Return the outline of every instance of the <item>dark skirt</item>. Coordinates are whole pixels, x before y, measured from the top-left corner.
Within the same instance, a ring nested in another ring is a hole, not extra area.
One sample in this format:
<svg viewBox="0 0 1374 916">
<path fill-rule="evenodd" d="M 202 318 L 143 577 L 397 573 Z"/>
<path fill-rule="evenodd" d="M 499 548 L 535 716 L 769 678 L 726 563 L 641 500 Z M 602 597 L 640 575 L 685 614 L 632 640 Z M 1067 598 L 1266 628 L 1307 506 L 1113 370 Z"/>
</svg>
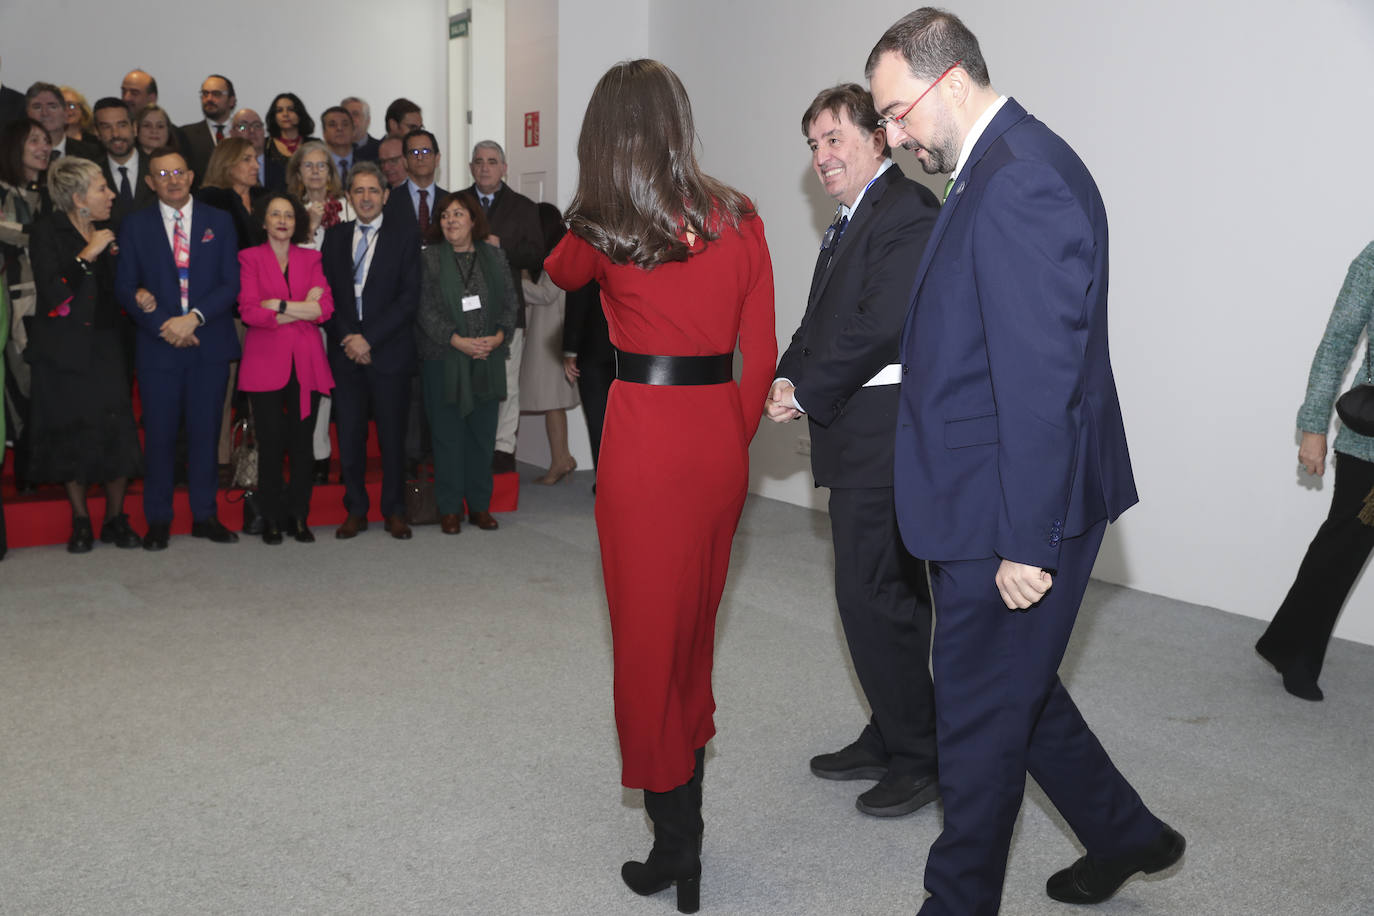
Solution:
<svg viewBox="0 0 1374 916">
<path fill-rule="evenodd" d="M 91 483 L 142 475 L 141 449 L 133 413 L 119 329 L 94 329 L 90 363 L 79 371 L 59 369 L 46 362 L 36 362 L 32 368 L 29 477 L 34 481 Z"/>
</svg>

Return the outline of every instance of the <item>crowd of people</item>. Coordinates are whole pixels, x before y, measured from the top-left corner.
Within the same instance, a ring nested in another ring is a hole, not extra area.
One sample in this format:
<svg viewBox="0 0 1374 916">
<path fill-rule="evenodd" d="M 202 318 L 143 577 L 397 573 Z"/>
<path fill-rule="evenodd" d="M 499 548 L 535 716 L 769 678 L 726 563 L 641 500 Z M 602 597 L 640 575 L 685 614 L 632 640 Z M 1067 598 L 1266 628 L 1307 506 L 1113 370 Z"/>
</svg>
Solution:
<svg viewBox="0 0 1374 916">
<path fill-rule="evenodd" d="M 592 384 L 591 405 L 604 405 L 611 377 L 598 369 L 605 356 L 581 321 L 564 337 L 565 294 L 548 282 L 541 266 L 562 230 L 562 215 L 508 187 L 504 149 L 487 139 L 472 150 L 470 187 L 449 193 L 438 185 L 441 150 L 416 103 L 401 97 L 386 107 L 384 136 L 373 137 L 368 102 L 348 96 L 315 117 L 295 92 L 278 93 L 262 115 L 238 102 L 232 79 L 213 73 L 199 87 L 201 119 L 176 127 L 160 105 L 157 79 L 137 68 L 92 105 L 79 90 L 36 81 L 24 93 L 0 87 L 0 257 L 9 309 L 4 410 L 19 490 L 61 483 L 72 506 L 71 553 L 89 552 L 97 540 L 127 548 L 168 547 L 174 485 L 188 484 L 195 536 L 229 544 L 239 535 L 217 516 L 217 490 L 229 484 L 233 417 L 251 416 L 260 460 L 248 531 L 275 545 L 287 534 L 308 543 L 312 487 L 330 479 L 335 438 L 348 518 L 335 534 L 348 539 L 367 528 L 366 445 L 369 422 L 376 424 L 383 468 L 380 508 L 386 530 L 398 539 L 411 537 L 403 486 L 432 463 L 442 531 L 458 534 L 461 514 L 484 531 L 499 527 L 489 510 L 495 474 L 513 472 L 519 415 L 544 413 L 553 461 L 538 483 L 557 483 L 576 467 L 567 444 L 566 412 Z M 129 479 L 142 477 L 146 532 L 135 532 L 122 503 Z M 94 483 L 104 492 L 104 520 L 93 527 L 86 494 Z M 595 350 L 581 378 L 579 349 Z M 597 303 L 595 288 L 572 296 Z M 539 333 L 526 347 L 526 322 Z M 595 438 L 602 421 L 588 414 Z"/>
</svg>

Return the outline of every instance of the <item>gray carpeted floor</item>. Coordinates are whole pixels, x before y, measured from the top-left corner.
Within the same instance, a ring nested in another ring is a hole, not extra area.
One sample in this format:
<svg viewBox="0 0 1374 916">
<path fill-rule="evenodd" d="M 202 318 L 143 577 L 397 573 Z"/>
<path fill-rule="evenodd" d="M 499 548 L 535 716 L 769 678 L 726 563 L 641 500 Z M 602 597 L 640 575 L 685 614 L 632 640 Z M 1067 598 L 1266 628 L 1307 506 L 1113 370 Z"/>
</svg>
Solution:
<svg viewBox="0 0 1374 916">
<path fill-rule="evenodd" d="M 642 901 L 620 884 L 619 862 L 646 852 L 651 838 L 637 793 L 621 789 L 610 699 L 610 651 L 591 512 L 590 473 L 551 489 L 526 484 L 519 513 L 501 517 L 502 530 L 445 537 L 431 526 L 402 544 L 375 528 L 354 541 L 268 547 L 254 540 L 227 547 L 180 537 L 161 555 L 102 547 L 82 558 L 55 547 L 13 551 L 0 569 L 0 914 L 672 914 L 670 894 Z M 1255 621 L 1116 587 L 1093 584 L 1063 673 L 1087 718 L 1153 809 L 1189 838 L 1186 861 L 1163 878 L 1137 879 L 1095 913 L 1192 916 L 1366 916 L 1374 911 L 1374 793 L 1371 789 L 1374 647 L 1333 644 L 1318 705 L 1292 699 L 1250 648 L 1262 627 Z M 716 676 L 719 733 L 707 761 L 703 912 L 726 914 L 894 914 L 918 908 L 925 851 L 940 830 L 937 806 L 888 822 L 859 815 L 852 801 L 869 784 L 824 782 L 808 775 L 807 758 L 852 740 L 865 718 L 833 608 L 827 519 L 792 506 L 754 498 L 747 507 L 720 622 Z M 1044 897 L 1044 877 L 1081 854 L 1066 829 L 1032 785 L 1012 849 L 1002 912 L 1011 916 L 1080 912 Z"/>
</svg>

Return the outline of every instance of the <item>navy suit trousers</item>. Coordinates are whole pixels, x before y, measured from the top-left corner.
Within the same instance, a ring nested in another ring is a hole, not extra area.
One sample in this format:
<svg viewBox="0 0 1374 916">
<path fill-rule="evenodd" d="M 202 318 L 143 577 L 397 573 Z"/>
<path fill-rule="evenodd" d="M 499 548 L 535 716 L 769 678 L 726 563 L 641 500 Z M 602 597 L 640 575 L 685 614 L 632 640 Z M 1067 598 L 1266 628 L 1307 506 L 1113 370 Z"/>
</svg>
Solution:
<svg viewBox="0 0 1374 916">
<path fill-rule="evenodd" d="M 330 361 L 335 384 L 333 395 L 333 413 L 338 434 L 339 454 L 345 493 L 345 506 L 350 515 L 367 518 L 371 503 L 365 485 L 367 464 L 366 447 L 369 406 L 376 425 L 383 475 L 379 507 L 383 517 L 405 513 L 404 487 L 406 426 L 411 396 L 412 370 L 407 364 L 398 372 L 382 372 L 371 366 L 361 366 L 340 354 L 333 354 Z"/>
<path fill-rule="evenodd" d="M 186 428 L 189 498 L 193 519 L 201 521 L 217 515 L 217 456 L 223 407 L 228 379 L 228 361 L 195 364 L 185 368 L 141 368 L 137 371 L 145 434 L 145 457 L 144 512 L 148 523 L 170 523 L 173 519 L 173 483 L 178 432 L 184 419 Z"/>
<path fill-rule="evenodd" d="M 919 916 L 989 916 L 998 912 L 1010 841 L 1023 796 L 1026 773 L 1035 778 L 1091 856 L 1111 858 L 1152 842 L 1163 828 L 1109 758 L 1079 712 L 1057 675 L 1107 524 L 1103 520 L 1079 537 L 1064 540 L 1052 589 L 1028 611 L 1008 610 L 994 584 L 1000 558 L 931 563 L 934 611 L 933 674 L 936 699 L 940 783 L 945 824 L 927 859 L 925 885 L 930 894 Z"/>
</svg>

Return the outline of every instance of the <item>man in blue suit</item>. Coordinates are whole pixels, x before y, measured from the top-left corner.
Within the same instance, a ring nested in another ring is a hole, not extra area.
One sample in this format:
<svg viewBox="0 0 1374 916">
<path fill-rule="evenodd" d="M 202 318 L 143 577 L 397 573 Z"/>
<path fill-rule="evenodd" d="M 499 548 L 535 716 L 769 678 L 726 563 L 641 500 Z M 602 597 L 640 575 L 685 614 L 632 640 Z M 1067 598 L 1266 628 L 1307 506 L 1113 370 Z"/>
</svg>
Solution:
<svg viewBox="0 0 1374 916">
<path fill-rule="evenodd" d="M 347 194 L 358 218 L 327 229 L 322 248 L 323 268 L 333 294 L 336 312 L 325 325 L 331 369 L 335 381 L 334 406 L 347 514 L 335 537 L 348 540 L 367 528 L 370 502 L 365 483 L 367 426 L 369 407 L 375 420 L 383 473 L 379 502 L 385 530 L 398 540 L 413 536 L 406 519 L 403 486 L 407 416 L 416 361 L 414 324 L 420 289 L 420 246 L 414 219 L 407 221 L 386 204 L 389 195 L 381 171 L 375 163 L 361 161 L 349 172 Z"/>
<path fill-rule="evenodd" d="M 999 909 L 1010 840 L 1028 773 L 1039 783 L 1086 849 L 1086 855 L 1048 880 L 1047 893 L 1063 903 L 1095 903 L 1109 898 L 1132 874 L 1166 869 L 1183 855 L 1184 839 L 1149 811 L 1088 728 L 1057 674 L 1107 523 L 1137 501 L 1107 342 L 1107 226 L 1103 203 L 1087 167 L 1057 135 L 991 87 L 977 40 L 955 16 L 925 7 L 894 23 L 870 54 L 865 71 L 891 144 L 910 149 L 927 173 L 951 173 L 947 196 L 917 272 L 902 341 L 902 383 L 895 448 L 894 486 L 900 529 L 909 552 L 930 559 L 935 620 L 932 655 L 944 828 L 927 857 L 924 915 L 983 916 Z"/>
<path fill-rule="evenodd" d="M 219 210 L 193 202 L 190 191 L 194 177 L 181 154 L 164 146 L 150 154 L 146 181 L 158 196 L 158 204 L 131 212 L 120 225 L 116 298 L 137 324 L 136 362 L 145 433 L 145 475 L 144 510 L 148 525 L 147 550 L 165 549 L 173 516 L 173 473 L 178 432 L 184 419 L 188 449 L 187 466 L 194 535 L 224 544 L 238 540 L 216 517 L 217 449 L 229 362 L 240 357 L 240 346 L 233 322 L 233 312 L 240 286 L 236 236 L 231 217 Z"/>
</svg>

